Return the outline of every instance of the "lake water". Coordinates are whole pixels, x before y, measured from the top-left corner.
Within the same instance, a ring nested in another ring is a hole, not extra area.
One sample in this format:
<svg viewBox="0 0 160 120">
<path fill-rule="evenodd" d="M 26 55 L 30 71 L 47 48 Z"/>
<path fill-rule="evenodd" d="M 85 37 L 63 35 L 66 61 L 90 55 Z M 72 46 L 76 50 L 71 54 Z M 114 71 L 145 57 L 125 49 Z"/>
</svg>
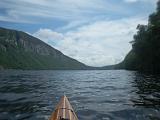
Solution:
<svg viewBox="0 0 160 120">
<path fill-rule="evenodd" d="M 141 74 L 133 71 L 117 70 L 104 70 L 82 71 L 84 70 L 68 71 L 69 70 L 64 71 L 60 70 L 61 71 L 32 71 L 10 70 L 0 71 L 0 120 L 47 120 L 51 114 L 60 98 L 65 92 L 69 99 L 80 120 L 156 120 L 160 119 L 160 77 L 158 76 Z"/>
</svg>

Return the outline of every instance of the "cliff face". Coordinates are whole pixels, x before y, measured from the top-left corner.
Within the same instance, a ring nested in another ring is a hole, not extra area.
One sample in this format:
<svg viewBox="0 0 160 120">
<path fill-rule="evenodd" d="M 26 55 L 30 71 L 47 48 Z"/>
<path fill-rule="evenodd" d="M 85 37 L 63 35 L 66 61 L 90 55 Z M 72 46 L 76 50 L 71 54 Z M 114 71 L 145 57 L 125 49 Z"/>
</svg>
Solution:
<svg viewBox="0 0 160 120">
<path fill-rule="evenodd" d="M 30 35 L 20 31 L 13 30 L 2 28 L 0 28 L 0 65 L 2 68 L 25 69 L 87 69 L 88 67 L 82 63 L 78 62 L 78 61 L 73 59 L 69 57 L 64 55 L 64 54 L 48 45 L 40 40 Z"/>
</svg>

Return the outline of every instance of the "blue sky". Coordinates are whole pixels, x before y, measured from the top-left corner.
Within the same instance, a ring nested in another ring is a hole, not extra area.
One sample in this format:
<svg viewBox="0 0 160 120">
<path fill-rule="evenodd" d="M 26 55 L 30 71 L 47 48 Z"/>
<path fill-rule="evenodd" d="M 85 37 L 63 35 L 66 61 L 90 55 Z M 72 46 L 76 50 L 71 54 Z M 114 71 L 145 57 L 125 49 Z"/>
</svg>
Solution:
<svg viewBox="0 0 160 120">
<path fill-rule="evenodd" d="M 156 0 L 0 0 L 0 26 L 3 27 L 21 30 L 41 39 L 55 48 L 61 51 L 65 54 L 82 62 L 88 65 L 95 66 L 101 66 L 113 64 L 117 63 L 123 60 L 125 56 L 131 48 L 129 41 L 131 41 L 133 36 L 136 32 L 136 28 L 137 24 L 147 24 L 148 16 L 155 10 L 156 6 Z"/>
</svg>

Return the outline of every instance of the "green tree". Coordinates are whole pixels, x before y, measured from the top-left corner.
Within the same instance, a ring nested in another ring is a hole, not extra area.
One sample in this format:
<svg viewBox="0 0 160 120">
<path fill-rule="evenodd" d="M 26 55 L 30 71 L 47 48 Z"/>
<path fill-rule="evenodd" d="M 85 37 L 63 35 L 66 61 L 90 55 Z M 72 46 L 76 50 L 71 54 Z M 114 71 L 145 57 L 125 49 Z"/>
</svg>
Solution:
<svg viewBox="0 0 160 120">
<path fill-rule="evenodd" d="M 153 73 L 158 72 L 160 73 L 160 0 L 157 3 L 157 8 L 156 12 L 152 14 L 149 16 L 148 25 L 138 25 L 137 28 L 138 31 L 137 32 L 134 36 L 134 40 L 132 42 L 132 52 L 134 52 L 136 57 L 136 61 L 138 61 L 138 63 L 136 67 L 138 70 L 142 71 L 155 72 Z M 134 58 L 128 56 L 131 55 L 131 53 L 127 56 L 127 60 L 129 58 Z M 130 63 L 136 63 L 132 61 L 134 60 L 129 60 L 133 62 Z M 136 66 L 135 65 L 131 65 L 134 66 Z M 135 68 L 133 68 L 131 69 L 135 69 Z M 127 69 L 127 64 L 126 67 Z M 129 63 L 128 61 L 127 63 Z"/>
</svg>

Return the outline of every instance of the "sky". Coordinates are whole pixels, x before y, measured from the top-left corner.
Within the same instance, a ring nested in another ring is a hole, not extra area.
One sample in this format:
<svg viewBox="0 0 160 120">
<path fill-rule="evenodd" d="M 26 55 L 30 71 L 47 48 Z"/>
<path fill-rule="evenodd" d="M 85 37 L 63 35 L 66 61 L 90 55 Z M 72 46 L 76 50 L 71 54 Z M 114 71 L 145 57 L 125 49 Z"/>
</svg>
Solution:
<svg viewBox="0 0 160 120">
<path fill-rule="evenodd" d="M 133 36 L 136 32 L 136 26 L 139 24 L 147 24 L 148 16 L 156 10 L 156 4 L 157 0 L 0 0 L 0 27 L 10 28 L 26 32 L 40 39 L 55 48 L 59 50 L 66 55 L 71 57 L 90 66 L 95 66 L 97 67 L 109 65 L 116 64 L 122 61 L 126 55 L 131 49 L 131 45 L 129 42 L 133 40 Z"/>
</svg>

